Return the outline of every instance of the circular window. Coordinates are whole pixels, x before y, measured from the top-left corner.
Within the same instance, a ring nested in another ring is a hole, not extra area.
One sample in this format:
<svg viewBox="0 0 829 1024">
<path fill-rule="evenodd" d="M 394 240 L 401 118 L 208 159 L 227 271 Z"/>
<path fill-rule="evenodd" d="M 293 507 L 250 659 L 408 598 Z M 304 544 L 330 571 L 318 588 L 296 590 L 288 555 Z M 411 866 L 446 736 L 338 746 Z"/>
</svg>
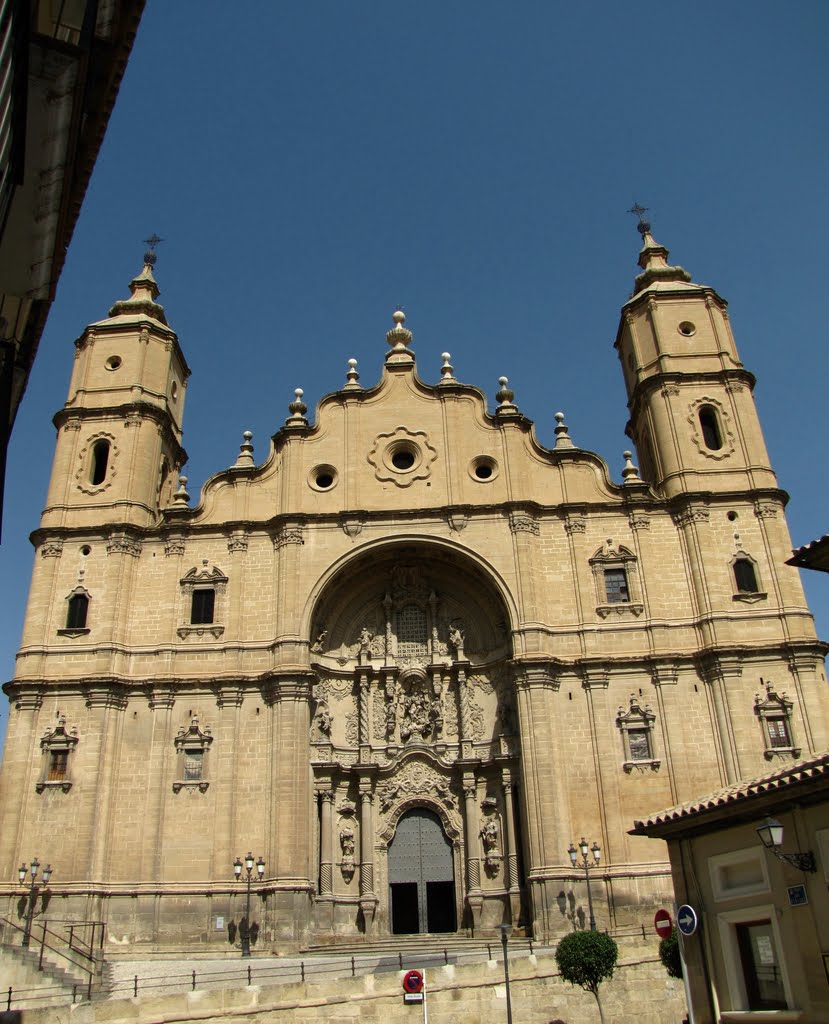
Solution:
<svg viewBox="0 0 829 1024">
<path fill-rule="evenodd" d="M 738 512 L 732 510 L 727 513 L 727 519 L 732 522 L 738 518 Z"/>
<path fill-rule="evenodd" d="M 686 337 L 693 336 L 696 332 L 696 327 L 691 321 L 683 321 L 678 326 L 678 330 L 680 334 Z"/>
<path fill-rule="evenodd" d="M 334 487 L 337 481 L 338 475 L 336 470 L 333 466 L 327 465 L 321 465 L 314 468 L 309 475 L 309 483 L 312 488 L 319 491 L 327 491 Z"/>
<path fill-rule="evenodd" d="M 414 444 L 408 441 L 399 441 L 389 446 L 385 453 L 384 460 L 389 467 L 399 473 L 407 473 L 417 468 L 422 460 L 420 449 Z"/>
<path fill-rule="evenodd" d="M 116 355 L 111 355 L 106 361 L 105 365 L 107 369 L 113 371 L 118 369 L 122 364 L 122 360 L 120 356 Z"/>
<path fill-rule="evenodd" d="M 80 550 L 81 556 L 88 556 L 91 552 L 91 547 L 88 545 L 83 545 Z"/>
<path fill-rule="evenodd" d="M 391 458 L 392 464 L 395 468 L 401 471 L 405 471 L 411 469 L 415 462 L 415 456 L 414 452 L 407 448 L 401 448 L 393 453 Z"/>
<path fill-rule="evenodd" d="M 496 461 L 492 458 L 488 456 L 480 456 L 472 460 L 469 467 L 469 472 L 473 479 L 480 482 L 488 482 L 492 480 L 497 476 L 498 468 Z"/>
</svg>

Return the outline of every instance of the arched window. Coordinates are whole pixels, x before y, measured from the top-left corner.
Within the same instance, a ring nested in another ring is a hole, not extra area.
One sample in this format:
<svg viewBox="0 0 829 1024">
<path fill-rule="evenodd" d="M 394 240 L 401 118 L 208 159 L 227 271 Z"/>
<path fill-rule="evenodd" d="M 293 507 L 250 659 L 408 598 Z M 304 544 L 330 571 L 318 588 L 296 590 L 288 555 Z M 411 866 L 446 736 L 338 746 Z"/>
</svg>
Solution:
<svg viewBox="0 0 829 1024">
<path fill-rule="evenodd" d="M 95 486 L 102 484 L 106 479 L 110 450 L 110 442 L 107 440 L 97 440 L 93 446 L 92 451 L 92 458 L 90 470 L 90 482 Z"/>
<path fill-rule="evenodd" d="M 83 593 L 75 593 L 69 598 L 66 624 L 66 628 L 70 630 L 77 629 L 85 629 L 87 624 L 89 598 L 87 594 Z"/>
<path fill-rule="evenodd" d="M 742 593 L 759 593 L 759 587 L 755 567 L 752 561 L 746 557 L 736 558 L 733 564 L 733 568 L 736 586 L 738 591 Z"/>
<path fill-rule="evenodd" d="M 723 447 L 722 435 L 717 412 L 713 406 L 709 405 L 704 405 L 699 408 L 698 417 L 704 443 L 709 450 L 718 451 Z"/>
</svg>

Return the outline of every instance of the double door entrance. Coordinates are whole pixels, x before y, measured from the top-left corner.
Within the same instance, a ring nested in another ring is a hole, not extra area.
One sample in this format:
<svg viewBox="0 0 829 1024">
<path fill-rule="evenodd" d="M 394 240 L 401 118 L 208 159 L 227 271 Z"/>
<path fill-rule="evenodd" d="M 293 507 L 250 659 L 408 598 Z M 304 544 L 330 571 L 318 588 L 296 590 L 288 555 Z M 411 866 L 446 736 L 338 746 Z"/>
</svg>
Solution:
<svg viewBox="0 0 829 1024">
<path fill-rule="evenodd" d="M 391 930 L 395 934 L 450 932 L 456 931 L 455 887 L 452 849 L 437 814 L 418 807 L 401 817 L 393 840 L 388 849 L 388 868 L 390 891 Z"/>
</svg>

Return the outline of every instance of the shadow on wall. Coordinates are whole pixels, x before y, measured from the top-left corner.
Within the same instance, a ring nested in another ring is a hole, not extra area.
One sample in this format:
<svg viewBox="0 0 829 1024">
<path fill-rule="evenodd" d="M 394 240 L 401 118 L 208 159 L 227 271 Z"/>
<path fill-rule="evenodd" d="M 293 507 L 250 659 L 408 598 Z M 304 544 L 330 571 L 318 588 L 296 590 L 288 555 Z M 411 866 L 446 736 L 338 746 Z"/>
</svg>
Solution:
<svg viewBox="0 0 829 1024">
<path fill-rule="evenodd" d="M 586 917 L 584 909 L 580 906 L 576 906 L 575 898 L 572 892 L 566 892 L 562 889 L 557 896 L 557 901 L 561 914 L 571 923 L 574 930 L 585 930 Z"/>
</svg>

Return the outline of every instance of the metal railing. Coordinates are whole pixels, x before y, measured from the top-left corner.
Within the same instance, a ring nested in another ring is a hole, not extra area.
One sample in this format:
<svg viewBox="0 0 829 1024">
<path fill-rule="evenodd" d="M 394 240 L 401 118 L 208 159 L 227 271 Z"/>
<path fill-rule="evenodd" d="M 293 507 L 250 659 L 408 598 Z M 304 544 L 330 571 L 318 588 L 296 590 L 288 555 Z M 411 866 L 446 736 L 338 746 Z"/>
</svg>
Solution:
<svg viewBox="0 0 829 1024">
<path fill-rule="evenodd" d="M 54 964 L 53 957 L 57 957 L 85 976 L 83 984 L 75 983 L 73 989 L 73 1003 L 78 990 L 87 989 L 87 998 L 91 998 L 93 984 L 100 979 L 104 957 L 105 924 L 101 922 L 52 920 L 52 924 L 64 926 L 62 934 L 50 928 L 48 919 L 36 922 L 31 928 L 30 949 L 37 954 L 37 969 L 42 972 L 45 960 L 47 965 L 62 967 L 60 963 Z M 4 938 L 8 943 L 7 935 L 24 937 L 27 930 L 8 918 L 0 917 L 0 924 L 3 928 Z M 9 989 L 7 1003 L 11 1002 L 13 989 Z M 35 929 L 40 931 L 39 940 Z M 47 949 L 52 956 L 46 956 Z M 46 991 L 38 988 L 38 992 Z"/>
</svg>

